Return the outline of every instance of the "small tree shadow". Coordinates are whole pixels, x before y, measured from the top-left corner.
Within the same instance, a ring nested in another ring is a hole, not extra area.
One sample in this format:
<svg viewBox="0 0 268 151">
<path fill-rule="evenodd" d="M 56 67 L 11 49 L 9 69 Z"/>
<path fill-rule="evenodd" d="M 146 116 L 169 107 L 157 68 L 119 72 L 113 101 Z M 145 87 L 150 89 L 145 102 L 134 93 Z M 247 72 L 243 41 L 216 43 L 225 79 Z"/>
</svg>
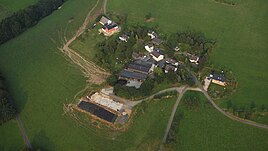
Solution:
<svg viewBox="0 0 268 151">
<path fill-rule="evenodd" d="M 42 130 L 36 135 L 35 135 L 32 142 L 33 150 L 49 151 L 54 151 L 55 149 L 55 144 L 49 139 L 44 130 Z"/>
</svg>

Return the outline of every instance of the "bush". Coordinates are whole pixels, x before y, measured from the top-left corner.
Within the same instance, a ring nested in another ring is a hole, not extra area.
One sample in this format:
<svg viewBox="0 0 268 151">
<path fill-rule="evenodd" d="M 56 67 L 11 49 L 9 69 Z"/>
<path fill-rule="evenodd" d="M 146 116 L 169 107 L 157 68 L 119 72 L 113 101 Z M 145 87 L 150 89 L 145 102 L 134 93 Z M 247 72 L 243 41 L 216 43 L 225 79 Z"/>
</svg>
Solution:
<svg viewBox="0 0 268 151">
<path fill-rule="evenodd" d="M 4 84 L 4 79 L 1 75 L 0 73 L 0 125 L 1 125 L 6 122 L 10 120 L 11 119 L 15 118 L 16 112 L 16 111 L 13 105 L 8 99 L 9 99 L 7 89 L 6 91 L 6 86 Z"/>
<path fill-rule="evenodd" d="M 145 16 L 145 19 L 148 20 L 152 18 L 152 13 L 148 12 Z"/>
<path fill-rule="evenodd" d="M 65 0 L 39 0 L 37 3 L 26 8 L 15 13 L 11 16 L 2 20 L 0 23 L 0 44 L 2 44 L 7 41 L 17 36 L 28 29 L 28 28 L 32 27 L 38 23 L 41 19 L 49 15 L 60 6 L 64 3 Z"/>
</svg>

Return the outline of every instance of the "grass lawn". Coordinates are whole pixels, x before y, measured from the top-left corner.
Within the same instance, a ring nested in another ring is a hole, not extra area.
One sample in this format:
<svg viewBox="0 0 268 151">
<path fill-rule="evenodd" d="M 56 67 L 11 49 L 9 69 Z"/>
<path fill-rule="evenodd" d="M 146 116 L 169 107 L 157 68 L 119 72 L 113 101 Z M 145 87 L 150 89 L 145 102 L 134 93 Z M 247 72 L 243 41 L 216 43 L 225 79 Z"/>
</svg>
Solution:
<svg viewBox="0 0 268 151">
<path fill-rule="evenodd" d="M 2 151 L 9 150 L 7 151 L 12 150 L 16 151 L 22 149 L 24 144 L 23 140 L 21 135 L 17 124 L 15 120 L 12 120 L 7 123 L 4 123 L 6 124 L 0 126 L 0 150 Z"/>
<path fill-rule="evenodd" d="M 0 0 L 0 20 L 11 15 L 13 13 L 28 6 L 33 4 L 37 2 L 37 0 Z"/>
<path fill-rule="evenodd" d="M 75 41 L 72 43 L 70 47 L 77 51 L 77 52 L 86 58 L 90 60 L 93 60 L 97 52 L 97 48 L 95 48 L 96 44 L 99 42 L 103 41 L 105 37 L 103 35 L 99 35 L 98 29 L 96 28 L 95 28 L 90 31 L 86 33 L 85 33 L 81 36 Z"/>
<path fill-rule="evenodd" d="M 243 151 L 250 150 L 256 150 L 263 151 L 268 149 L 268 131 L 243 124 L 233 121 L 228 118 L 224 116 L 213 108 L 210 104 L 208 104 L 204 95 L 198 92 L 189 91 L 185 94 L 184 99 L 187 94 L 189 95 L 190 93 L 195 96 L 199 99 L 199 108 L 192 110 L 187 107 L 184 102 L 186 100 L 182 100 L 175 116 L 180 112 L 183 112 L 183 117 L 178 128 L 178 133 L 177 138 L 178 142 L 176 146 L 177 150 L 188 150 L 186 151 L 195 150 L 224 150 L 239 150 Z"/>
<path fill-rule="evenodd" d="M 268 88 L 268 73 L 267 69 L 268 61 L 267 56 L 268 42 L 268 19 L 268 1 L 262 0 L 242 0 L 237 0 L 237 6 L 231 6 L 217 3 L 212 0 L 179 0 L 165 0 L 167 1 L 157 0 L 153 3 L 150 1 L 134 0 L 114 0 L 112 1 L 108 1 L 108 11 L 123 14 L 128 14 L 128 22 L 131 24 L 136 22 L 159 26 L 161 32 L 168 33 L 179 31 L 192 30 L 204 33 L 206 37 L 214 39 L 218 42 L 214 52 L 210 58 L 210 62 L 216 66 L 221 67 L 225 67 L 232 70 L 238 81 L 238 88 L 237 93 L 233 95 L 230 99 L 242 105 L 247 104 L 252 101 L 255 101 L 257 105 L 267 104 L 268 93 L 266 92 Z M 146 23 L 144 21 L 144 16 L 150 12 L 154 18 L 154 22 Z"/>
<path fill-rule="evenodd" d="M 56 11 L 51 15 L 45 18 L 35 26 L 14 39 L 0 46 L 0 70 L 7 79 L 11 95 L 13 96 L 17 107 L 21 113 L 21 117 L 28 135 L 33 146 L 45 150 L 53 151 L 54 150 L 80 150 L 91 150 L 95 151 L 104 150 L 139 150 L 139 148 L 146 148 L 152 144 L 158 146 L 164 132 L 168 118 L 175 100 L 163 101 L 151 101 L 144 114 L 140 113 L 133 119 L 135 121 L 127 132 L 116 134 L 116 138 L 112 138 L 104 131 L 99 132 L 89 129 L 84 129 L 69 117 L 63 114 L 63 104 L 72 101 L 74 95 L 85 87 L 85 80 L 76 66 L 66 61 L 66 60 L 57 49 L 66 28 L 69 38 L 82 23 L 87 13 L 94 5 L 96 0 L 89 1 L 85 0 L 74 0 L 66 2 L 61 10 Z M 23 147 L 23 141 L 15 122 L 11 121 L 0 127 L 0 150 L 16 150 Z"/>
</svg>

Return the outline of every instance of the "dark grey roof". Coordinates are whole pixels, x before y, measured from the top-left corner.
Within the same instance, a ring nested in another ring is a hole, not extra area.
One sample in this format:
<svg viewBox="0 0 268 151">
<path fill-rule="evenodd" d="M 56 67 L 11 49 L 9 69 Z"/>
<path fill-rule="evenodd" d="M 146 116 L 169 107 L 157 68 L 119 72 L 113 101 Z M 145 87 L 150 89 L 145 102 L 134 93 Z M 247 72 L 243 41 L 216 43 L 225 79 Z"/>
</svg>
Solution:
<svg viewBox="0 0 268 151">
<path fill-rule="evenodd" d="M 200 57 L 193 55 L 190 57 L 190 59 L 195 60 L 196 60 Z"/>
<path fill-rule="evenodd" d="M 112 123 L 116 120 L 117 117 L 118 116 L 101 107 L 95 104 L 88 102 L 82 101 L 78 104 L 78 108 L 79 108 L 92 114 L 100 118 Z"/>
<path fill-rule="evenodd" d="M 160 55 L 164 55 L 163 54 L 159 52 L 161 51 L 158 51 L 154 50 L 151 54 L 156 57 L 158 58 Z"/>
<path fill-rule="evenodd" d="M 163 69 L 164 68 L 166 63 L 165 60 L 162 60 L 158 62 L 158 66 Z"/>
<path fill-rule="evenodd" d="M 121 37 L 125 39 L 129 39 L 129 36 L 127 34 L 123 34 L 119 37 Z"/>
<path fill-rule="evenodd" d="M 104 30 L 107 29 L 109 30 L 119 25 L 115 24 L 117 23 L 113 23 L 111 24 L 106 24 L 102 27 Z"/>
<path fill-rule="evenodd" d="M 149 61 L 151 58 L 146 61 L 140 60 L 133 61 L 135 62 L 133 63 L 146 67 L 151 68 L 152 66 L 152 64 L 155 64 L 153 62 Z"/>
<path fill-rule="evenodd" d="M 148 63 L 152 64 L 156 64 L 157 63 L 153 58 L 149 58 L 151 59 L 147 60 Z"/>
<path fill-rule="evenodd" d="M 150 47 L 154 46 L 152 42 L 147 43 L 146 45 Z"/>
<path fill-rule="evenodd" d="M 178 63 L 177 62 L 177 61 L 173 59 L 168 58 L 167 60 L 166 58 L 166 62 L 172 64 Z"/>
<path fill-rule="evenodd" d="M 155 45 L 160 45 L 162 42 L 163 41 L 159 38 L 157 37 L 153 39 L 152 38 L 152 43 L 157 44 Z"/>
<path fill-rule="evenodd" d="M 151 34 L 155 36 L 156 38 L 158 36 L 157 33 L 151 30 L 150 31 L 149 29 L 148 34 Z"/>
<path fill-rule="evenodd" d="M 102 16 L 99 22 L 101 22 L 103 24 L 107 24 L 110 19 L 104 16 Z"/>
<path fill-rule="evenodd" d="M 225 76 L 223 75 L 225 74 L 212 74 L 212 77 L 211 78 L 215 80 L 222 81 L 220 82 L 225 82 L 226 80 Z"/>
<path fill-rule="evenodd" d="M 171 65 L 168 65 L 168 63 L 165 67 L 165 69 L 166 71 L 175 70 L 175 67 Z"/>
<path fill-rule="evenodd" d="M 142 73 L 137 72 L 133 72 L 125 69 L 126 70 L 124 70 L 119 73 L 119 77 L 128 78 L 133 79 L 140 80 L 144 81 L 147 77 L 147 75 Z"/>
<path fill-rule="evenodd" d="M 135 71 L 136 71 L 144 73 L 149 73 L 150 69 L 150 67 L 141 65 L 141 64 L 130 63 L 127 68 L 130 70 Z"/>
</svg>

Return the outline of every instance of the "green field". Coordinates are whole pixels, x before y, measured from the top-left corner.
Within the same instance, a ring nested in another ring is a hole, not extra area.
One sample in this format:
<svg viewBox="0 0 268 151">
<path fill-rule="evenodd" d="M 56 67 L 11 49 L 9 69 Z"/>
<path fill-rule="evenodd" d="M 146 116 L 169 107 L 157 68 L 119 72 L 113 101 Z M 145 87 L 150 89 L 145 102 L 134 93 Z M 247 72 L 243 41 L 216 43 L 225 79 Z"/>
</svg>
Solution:
<svg viewBox="0 0 268 151">
<path fill-rule="evenodd" d="M 37 0 L 0 0 L 0 20 L 6 17 L 11 15 L 13 13 L 28 6 L 37 2 Z"/>
<path fill-rule="evenodd" d="M 34 27 L 28 30 L 16 38 L 0 46 L 0 70 L 7 79 L 11 94 L 16 102 L 16 105 L 21 113 L 21 117 L 31 142 L 34 147 L 44 150 L 97 150 L 134 150 L 148 146 L 153 142 L 156 142 L 156 146 L 159 146 L 157 142 L 161 140 L 174 100 L 158 102 L 151 102 L 146 110 L 145 114 L 140 114 L 134 118 L 135 122 L 127 132 L 120 134 L 113 140 L 104 132 L 96 132 L 90 129 L 85 129 L 81 127 L 74 121 L 66 115 L 63 115 L 63 104 L 72 101 L 74 95 L 79 91 L 85 87 L 85 80 L 80 72 L 75 65 L 69 63 L 60 53 L 53 41 L 60 43 L 64 32 L 67 26 L 68 35 L 74 34 L 75 30 L 81 25 L 88 11 L 92 8 L 96 1 L 78 0 L 66 1 L 61 10 L 55 12 L 41 21 Z M 23 147 L 23 141 L 15 121 L 11 121 L 0 127 L 0 150 L 16 150 Z M 74 21 L 69 23 L 70 19 Z"/>
<path fill-rule="evenodd" d="M 14 39 L 0 46 L 0 70 L 7 79 L 11 94 L 14 99 L 19 110 L 28 135 L 33 146 L 45 150 L 65 150 L 70 151 L 77 150 L 81 151 L 138 150 L 147 150 L 150 146 L 152 150 L 156 150 L 162 138 L 175 99 L 148 102 L 144 113 L 140 112 L 134 117 L 133 122 L 127 131 L 119 134 L 114 132 L 98 131 L 83 128 L 69 117 L 63 114 L 63 104 L 72 101 L 74 95 L 86 86 L 85 79 L 79 69 L 74 65 L 68 62 L 57 49 L 66 29 L 68 38 L 74 34 L 76 29 L 81 25 L 88 11 L 93 7 L 97 0 L 69 0 L 63 5 L 62 9 L 55 12 L 42 20 L 35 26 Z M 209 37 L 217 39 L 218 46 L 213 55 L 212 60 L 215 64 L 225 64 L 233 70 L 239 79 L 239 92 L 232 98 L 242 103 L 256 97 L 256 102 L 263 103 L 266 97 L 267 81 L 255 81 L 248 78 L 259 79 L 252 71 L 261 73 L 262 77 L 267 77 L 264 67 L 267 61 L 251 63 L 246 62 L 238 63 L 258 57 L 265 59 L 265 53 L 267 34 L 256 26 L 262 25 L 264 30 L 268 21 L 260 19 L 267 17 L 263 15 L 257 22 L 245 26 L 241 20 L 244 19 L 244 23 L 250 21 L 240 15 L 254 19 L 254 15 L 261 15 L 265 10 L 260 1 L 242 1 L 238 8 L 229 7 L 210 1 L 197 2 L 192 0 L 182 1 L 170 0 L 157 3 L 125 0 L 125 1 L 114 0 L 108 2 L 108 10 L 115 10 L 119 12 L 129 12 L 129 22 L 143 22 L 143 18 L 149 9 L 155 18 L 155 22 L 149 24 L 158 24 L 164 32 L 172 32 L 176 30 L 192 29 L 203 32 Z M 241 124 L 226 119 L 211 108 L 213 114 L 217 115 L 210 126 L 208 121 L 200 124 L 207 124 L 211 127 L 220 122 L 221 129 L 214 128 L 212 132 L 208 131 L 199 131 L 205 133 L 201 135 L 204 139 L 207 132 L 211 138 L 216 137 L 219 132 L 221 136 L 227 136 L 213 143 L 224 142 L 229 145 L 228 139 L 236 142 L 239 148 L 252 149 L 242 146 L 247 144 L 262 146 L 267 146 L 262 138 L 267 138 L 266 132 Z M 0 150 L 17 150 L 23 147 L 23 140 L 14 119 L 0 127 Z M 91 60 L 94 53 L 93 45 L 99 39 L 98 35 L 91 35 L 90 40 L 86 40 L 85 45 L 78 42 L 74 44 L 75 49 L 90 47 L 88 51 L 80 51 Z M 241 51 L 250 52 L 249 42 L 251 33 L 263 33 L 259 39 L 255 37 L 252 46 L 256 46 L 258 51 L 253 56 L 245 54 L 240 58 Z M 186 128 L 179 136 L 186 140 L 193 134 L 190 128 Z M 232 33 L 248 29 L 241 38 Z M 247 65 L 258 65 L 257 69 Z M 198 128 L 195 124 L 188 127 Z M 170 16 L 176 17 L 176 23 Z M 251 89 L 256 93 L 248 93 Z M 244 25 L 241 29 L 237 24 Z M 250 86 L 248 82 L 256 84 Z M 261 89 L 257 91 L 254 86 Z M 186 120 L 190 122 L 195 122 L 194 120 Z M 188 122 L 184 122 L 180 125 L 182 126 Z M 232 41 L 237 38 L 236 43 Z M 175 11 L 169 8 L 176 8 Z M 200 139 L 196 138 L 195 143 Z M 198 118 L 196 122 L 201 122 Z M 223 118 L 223 121 L 217 120 Z M 240 61 L 235 60 L 237 57 Z"/>
<path fill-rule="evenodd" d="M 15 120 L 13 120 L 5 124 L 0 126 L 0 149 L 1 151 L 12 150 L 16 151 L 22 148 L 23 144 L 23 141 L 19 131 L 19 129 Z"/>
<path fill-rule="evenodd" d="M 150 25 L 157 25 L 163 33 L 169 33 L 179 31 L 192 30 L 204 33 L 206 37 L 217 40 L 217 45 L 209 61 L 217 67 L 225 67 L 232 70 L 238 81 L 238 86 L 237 93 L 233 95 L 230 99 L 241 105 L 248 104 L 252 101 L 255 101 L 257 105 L 267 104 L 268 92 L 267 94 L 268 84 L 268 72 L 267 70 L 268 60 L 267 56 L 268 42 L 268 1 L 264 0 L 237 0 L 237 6 L 231 6 L 218 3 L 212 0 L 164 0 L 166 1 L 157 0 L 152 3 L 151 1 L 134 0 L 114 0 L 112 1 L 108 1 L 108 11 L 120 14 L 128 14 L 128 20 L 129 24 L 138 22 Z M 154 17 L 154 21 L 149 23 L 144 23 L 144 17 L 148 12 L 152 12 L 152 17 Z"/>
<path fill-rule="evenodd" d="M 264 151 L 268 149 L 268 131 L 253 127 L 233 121 L 224 116 L 219 112 L 212 107 L 207 101 L 204 95 L 198 92 L 189 91 L 184 96 L 175 116 L 177 116 L 179 112 L 183 113 L 183 117 L 178 128 L 177 129 L 178 133 L 177 138 L 178 142 L 176 146 L 177 150 L 185 150 L 189 151 L 194 150 L 210 150 L 214 151 L 215 150 L 219 151 L 234 150 L 238 151 L 253 150 Z M 193 95 L 199 98 L 199 108 L 190 110 L 185 104 L 184 98 L 188 95 Z"/>
<path fill-rule="evenodd" d="M 94 31 L 97 30 L 96 28 L 92 30 L 86 33 L 85 33 L 75 41 L 72 43 L 70 47 L 78 52 L 84 57 L 90 60 L 93 60 L 95 56 L 97 51 L 96 44 L 98 44 L 98 42 L 100 42 L 104 40 L 104 36 L 101 35 L 100 36 L 98 31 Z"/>
</svg>

